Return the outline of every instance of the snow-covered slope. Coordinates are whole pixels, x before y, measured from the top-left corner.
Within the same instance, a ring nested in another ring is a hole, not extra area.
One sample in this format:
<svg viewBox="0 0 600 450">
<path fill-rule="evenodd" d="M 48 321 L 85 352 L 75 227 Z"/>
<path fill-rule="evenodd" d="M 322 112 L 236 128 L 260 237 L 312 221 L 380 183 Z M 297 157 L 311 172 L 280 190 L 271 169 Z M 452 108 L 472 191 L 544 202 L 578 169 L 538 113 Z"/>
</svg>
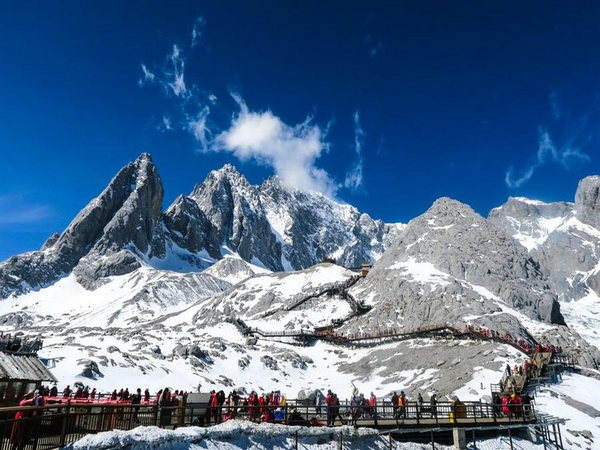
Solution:
<svg viewBox="0 0 600 450">
<path fill-rule="evenodd" d="M 575 203 L 558 202 L 554 203 L 547 203 L 521 198 L 510 198 L 506 204 L 491 211 L 488 218 L 490 222 L 516 239 L 529 250 L 539 263 L 542 269 L 547 275 L 549 284 L 558 293 L 560 301 L 569 301 L 583 298 L 591 293 L 600 294 L 600 176 L 590 176 L 580 181 L 575 197 Z"/>
<path fill-rule="evenodd" d="M 489 221 L 514 238 L 529 250 L 536 249 L 545 242 L 549 235 L 561 225 L 573 210 L 573 204 L 565 202 L 547 203 L 522 197 L 510 197 L 506 203 L 500 207 L 492 209 L 487 217 Z"/>
<path fill-rule="evenodd" d="M 0 264 L 0 331 L 43 336 L 42 356 L 54 362 L 54 372 L 62 385 L 80 381 L 104 391 L 122 387 L 193 389 L 200 383 L 204 389 L 280 390 L 292 398 L 303 389 L 332 389 L 347 398 L 353 383 L 364 393 L 373 392 L 381 398 L 401 389 L 414 398 L 417 394 L 446 396 L 455 393 L 465 400 L 477 400 L 489 394 L 489 384 L 498 381 L 505 366 L 523 363 L 525 355 L 511 346 L 494 341 L 455 340 L 449 334 L 413 336 L 409 339 L 387 339 L 365 345 L 314 339 L 315 328 L 334 327 L 337 336 L 368 336 L 383 331 L 413 331 L 420 327 L 480 325 L 502 334 L 559 345 L 576 358 L 583 374 L 600 377 L 599 261 L 600 253 L 599 177 L 591 177 L 580 184 L 575 203 L 546 204 L 516 197 L 484 219 L 465 204 L 444 197 L 407 225 L 388 225 L 321 195 L 288 189 L 276 178 L 254 187 L 230 165 L 212 173 L 188 196 L 181 196 L 162 214 L 162 185 L 149 155 L 144 155 L 118 173 L 101 195 L 91 202 L 61 235 L 52 237 L 40 251 L 16 256 Z M 585 433 L 577 433 L 597 426 L 591 401 L 580 394 L 579 384 L 596 393 L 596 379 L 573 377 L 574 383 L 548 387 L 539 393 L 545 409 L 555 413 L 560 406 L 573 421 L 571 442 L 586 447 Z M 375 265 L 364 280 L 348 268 L 359 266 L 366 259 Z M 325 257 L 335 259 L 339 265 L 319 262 Z"/>
</svg>

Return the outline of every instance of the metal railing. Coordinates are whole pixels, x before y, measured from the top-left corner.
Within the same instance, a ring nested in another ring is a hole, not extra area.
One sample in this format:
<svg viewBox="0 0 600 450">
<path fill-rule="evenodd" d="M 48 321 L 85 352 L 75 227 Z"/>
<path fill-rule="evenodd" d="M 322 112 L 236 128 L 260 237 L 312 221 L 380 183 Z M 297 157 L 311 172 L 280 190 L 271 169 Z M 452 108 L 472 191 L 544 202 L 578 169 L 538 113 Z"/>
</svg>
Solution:
<svg viewBox="0 0 600 450">
<path fill-rule="evenodd" d="M 257 422 L 266 421 L 291 425 L 312 426 L 351 424 L 361 427 L 390 428 L 405 427 L 448 427 L 516 423 L 536 423 L 536 414 L 532 405 L 513 405 L 507 414 L 503 412 L 502 406 L 479 402 L 466 402 L 458 404 L 440 402 L 434 405 L 409 402 L 401 408 L 388 402 L 380 402 L 372 407 L 367 405 L 356 405 L 346 401 L 338 406 L 315 406 L 301 400 L 288 400 L 285 405 L 250 405 L 244 404 L 210 407 L 205 404 L 169 405 L 144 404 L 140 405 L 117 403 L 111 404 L 105 403 L 57 404 L 40 407 L 22 407 L 0 408 L 0 450 L 9 449 L 30 450 L 57 448 L 76 441 L 87 435 L 116 429 L 129 430 L 141 425 L 171 428 L 193 425 L 206 426 L 235 418 Z M 15 419 L 18 412 L 23 416 Z"/>
</svg>

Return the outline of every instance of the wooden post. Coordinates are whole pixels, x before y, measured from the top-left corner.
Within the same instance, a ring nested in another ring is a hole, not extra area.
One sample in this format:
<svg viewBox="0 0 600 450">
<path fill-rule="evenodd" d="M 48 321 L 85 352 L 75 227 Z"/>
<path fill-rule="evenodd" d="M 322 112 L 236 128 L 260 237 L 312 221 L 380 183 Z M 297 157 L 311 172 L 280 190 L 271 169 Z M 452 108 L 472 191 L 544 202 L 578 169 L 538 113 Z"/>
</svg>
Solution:
<svg viewBox="0 0 600 450">
<path fill-rule="evenodd" d="M 512 429 L 508 428 L 508 432 L 510 448 L 512 450 L 514 450 L 513 443 L 512 439 L 511 430 Z"/>
<path fill-rule="evenodd" d="M 298 432 L 296 429 L 295 434 L 295 450 L 298 450 Z"/>
<path fill-rule="evenodd" d="M 341 430 L 339 433 L 339 449 L 342 450 L 343 448 L 343 433 Z"/>
<path fill-rule="evenodd" d="M 388 439 L 389 449 L 392 450 L 393 450 L 392 440 L 391 433 L 388 433 Z"/>
<path fill-rule="evenodd" d="M 472 430 L 473 446 L 473 450 L 477 450 L 476 441 L 476 434 L 475 429 Z"/>
<path fill-rule="evenodd" d="M 435 450 L 435 444 L 434 439 L 433 430 L 430 430 L 431 442 L 432 446 L 432 450 Z"/>
</svg>

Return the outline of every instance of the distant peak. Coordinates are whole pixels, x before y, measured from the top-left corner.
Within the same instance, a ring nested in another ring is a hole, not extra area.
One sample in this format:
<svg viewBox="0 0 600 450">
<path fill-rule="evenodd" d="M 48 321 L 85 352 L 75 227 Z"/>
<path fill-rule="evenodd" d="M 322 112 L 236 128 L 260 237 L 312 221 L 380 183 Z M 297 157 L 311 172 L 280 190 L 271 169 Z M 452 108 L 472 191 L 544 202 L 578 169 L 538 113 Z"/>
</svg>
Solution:
<svg viewBox="0 0 600 450">
<path fill-rule="evenodd" d="M 509 197 L 509 202 L 511 201 L 524 203 L 532 205 L 540 205 L 538 206 L 546 205 L 547 203 L 537 200 L 530 199 L 525 197 Z"/>
<path fill-rule="evenodd" d="M 456 208 L 470 208 L 469 206 L 457 200 L 453 199 L 449 197 L 441 197 L 435 200 L 430 209 L 449 208 L 447 207 Z"/>
<path fill-rule="evenodd" d="M 152 157 L 151 157 L 150 153 L 144 152 L 137 158 L 135 162 L 138 163 L 153 163 Z"/>
<path fill-rule="evenodd" d="M 228 163 L 224 165 L 221 169 L 212 172 L 216 173 L 233 174 L 241 176 L 241 174 L 237 168 L 233 165 Z"/>
</svg>

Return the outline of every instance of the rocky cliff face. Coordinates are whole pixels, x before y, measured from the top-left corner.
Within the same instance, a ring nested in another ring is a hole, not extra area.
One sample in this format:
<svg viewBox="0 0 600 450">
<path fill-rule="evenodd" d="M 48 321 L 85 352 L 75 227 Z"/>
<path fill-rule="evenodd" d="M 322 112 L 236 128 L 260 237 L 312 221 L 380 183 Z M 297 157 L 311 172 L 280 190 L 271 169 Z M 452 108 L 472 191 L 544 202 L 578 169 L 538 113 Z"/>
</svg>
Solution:
<svg viewBox="0 0 600 450">
<path fill-rule="evenodd" d="M 210 243 L 216 247 L 224 246 L 237 253 L 245 260 L 251 262 L 257 262 L 272 270 L 278 271 L 283 269 L 281 261 L 281 245 L 277 240 L 263 212 L 261 199 L 257 188 L 249 184 L 245 178 L 231 165 L 226 165 L 221 171 L 212 171 L 202 185 L 196 187 L 190 196 L 204 213 L 211 225 L 209 235 Z"/>
<path fill-rule="evenodd" d="M 583 179 L 579 183 L 575 198 L 575 212 L 579 220 L 584 223 L 597 229 L 600 229 L 600 176 L 591 176 Z"/>
<path fill-rule="evenodd" d="M 575 204 L 562 202 L 546 203 L 522 199 L 511 199 L 504 205 L 491 211 L 489 217 L 490 222 L 514 237 L 530 250 L 530 254 L 539 262 L 541 270 L 547 274 L 550 287 L 558 294 L 560 300 L 577 300 L 592 292 L 600 295 L 600 276 L 597 267 L 600 260 L 600 176 L 591 176 L 580 181 L 575 197 Z"/>
<path fill-rule="evenodd" d="M 335 257 L 340 264 L 357 267 L 365 260 L 375 261 L 389 244 L 399 227 L 374 220 L 349 205 L 342 205 L 319 194 L 289 190 L 276 179 L 270 179 L 261 186 L 253 186 L 231 165 L 210 173 L 204 182 L 195 188 L 190 196 L 181 196 L 162 214 L 163 185 L 149 154 L 143 154 L 134 162 L 121 169 L 104 191 L 81 211 L 62 234 L 51 236 L 40 251 L 14 256 L 0 265 L 0 299 L 42 288 L 73 272 L 84 287 L 94 289 L 108 276 L 128 274 L 144 264 L 181 272 L 202 270 L 229 253 L 237 253 L 243 260 L 274 271 L 303 269 L 320 262 L 323 257 Z"/>
<path fill-rule="evenodd" d="M 12 295 L 42 288 L 74 270 L 82 284 L 92 287 L 99 278 L 106 276 L 127 273 L 139 267 L 138 254 L 161 254 L 164 250 L 159 240 L 153 240 L 160 221 L 163 190 L 161 181 L 149 154 L 143 154 L 134 162 L 127 165 L 112 179 L 107 188 L 81 211 L 59 237 L 53 236 L 45 243 L 42 250 L 12 257 L 0 265 L 0 297 L 5 298 Z"/>
<path fill-rule="evenodd" d="M 402 323 L 411 327 L 444 323 L 457 324 L 473 323 L 519 335 L 526 335 L 516 316 L 521 313 L 532 319 L 548 323 L 565 324 L 556 297 L 548 288 L 547 280 L 535 261 L 528 254 L 526 249 L 464 204 L 447 198 L 443 198 L 436 201 L 428 211 L 410 222 L 391 247 L 380 259 L 368 275 L 364 283 L 354 290 L 355 295 L 374 305 L 372 311 L 362 319 L 361 325 L 383 323 Z"/>
<path fill-rule="evenodd" d="M 226 251 L 235 252 L 245 260 L 275 271 L 304 269 L 320 262 L 324 257 L 336 259 L 339 264 L 348 267 L 358 267 L 364 261 L 376 261 L 402 226 L 385 224 L 357 211 L 353 206 L 341 204 L 316 193 L 309 193 L 287 188 L 276 178 L 269 179 L 259 186 L 253 186 L 232 166 L 226 165 L 223 169 L 211 172 L 203 183 L 195 188 L 190 196 L 178 199 L 166 212 L 165 221 L 173 242 L 192 253 L 205 249 L 212 258 L 220 259 Z"/>
<path fill-rule="evenodd" d="M 513 237 L 529 250 L 535 249 L 545 242 L 549 235 L 564 222 L 567 216 L 573 212 L 574 204 L 566 202 L 546 203 L 525 198 L 516 198 L 510 197 L 506 203 L 500 207 L 492 209 L 488 216 L 488 220 L 507 234 Z"/>
</svg>

